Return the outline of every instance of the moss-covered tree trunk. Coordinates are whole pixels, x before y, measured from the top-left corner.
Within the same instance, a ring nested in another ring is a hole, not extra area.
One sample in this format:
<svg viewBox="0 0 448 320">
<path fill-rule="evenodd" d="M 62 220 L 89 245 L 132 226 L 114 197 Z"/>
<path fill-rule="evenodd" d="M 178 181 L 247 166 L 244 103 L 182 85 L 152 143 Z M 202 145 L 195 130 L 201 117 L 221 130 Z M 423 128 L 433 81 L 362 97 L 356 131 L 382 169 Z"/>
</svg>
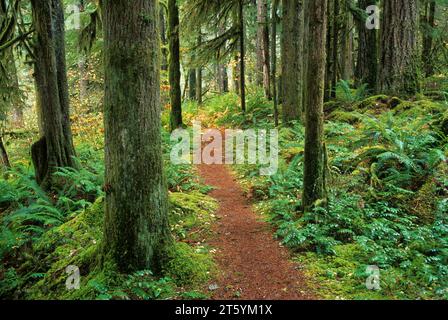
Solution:
<svg viewBox="0 0 448 320">
<path fill-rule="evenodd" d="M 419 79 L 419 70 L 418 37 L 418 0 L 388 0 L 383 3 L 383 12 L 381 22 L 381 46 L 379 78 L 379 91 L 386 94 L 397 95 L 401 94 L 412 95 L 416 94 L 420 90 Z"/>
<path fill-rule="evenodd" d="M 332 68 L 331 77 L 332 75 L 330 93 L 331 98 L 336 98 L 336 86 L 339 79 L 338 65 L 339 47 L 340 23 L 340 12 L 341 0 L 334 0 L 333 7 L 333 25 L 332 29 L 333 33 L 332 40 L 332 53 L 331 51 Z M 330 53 L 327 54 L 330 55 Z"/>
<path fill-rule="evenodd" d="M 433 45 L 433 39 L 434 29 L 436 26 L 435 18 L 436 10 L 436 0 L 429 0 L 428 3 L 425 3 L 425 14 L 423 24 L 424 29 L 423 36 L 423 45 L 422 58 L 425 75 L 428 77 L 434 74 L 434 68 Z"/>
<path fill-rule="evenodd" d="M 282 49 L 282 79 L 281 83 L 282 93 L 282 110 L 283 122 L 287 125 L 293 121 L 297 121 L 301 119 L 303 83 L 302 81 L 303 65 L 303 39 L 304 31 L 303 0 L 283 0 L 283 17 L 282 24 L 283 24 L 281 41 Z"/>
<path fill-rule="evenodd" d="M 308 2 L 309 25 L 308 42 L 308 47 L 307 88 L 308 88 L 306 108 L 306 126 L 305 149 L 304 172 L 304 186 L 302 202 L 305 211 L 310 210 L 317 201 L 321 200 L 325 201 L 325 180 L 324 124 L 323 102 L 324 100 L 324 80 L 325 80 L 327 16 L 326 17 L 327 0 L 316 0 Z"/>
<path fill-rule="evenodd" d="M 327 0 L 327 27 L 326 50 L 327 54 L 326 65 L 325 88 L 324 100 L 326 101 L 330 100 L 332 87 L 332 82 L 333 62 L 331 53 L 332 49 L 333 21 L 333 17 L 332 13 L 334 0 Z"/>
<path fill-rule="evenodd" d="M 171 130 L 175 130 L 183 125 L 182 116 L 182 97 L 181 88 L 180 55 L 179 24 L 179 12 L 176 0 L 168 0 L 168 19 L 169 49 L 170 53 L 169 60 L 169 73 L 170 91 L 171 109 L 170 122 Z"/>
<path fill-rule="evenodd" d="M 268 0 L 258 0 L 257 3 L 257 71 L 257 85 L 262 86 L 264 89 L 266 97 L 270 99 L 271 98 L 270 79 L 270 70 L 269 35 L 268 10 Z"/>
<path fill-rule="evenodd" d="M 32 0 L 33 17 L 36 33 L 35 55 L 36 57 L 35 66 L 36 95 L 39 102 L 39 114 L 41 134 L 41 139 L 32 146 L 32 158 L 36 173 L 36 180 L 45 188 L 49 188 L 52 183 L 52 174 L 57 167 L 64 167 L 73 166 L 74 149 L 71 139 L 67 93 L 68 88 L 64 88 L 64 77 L 65 63 L 60 40 L 61 34 L 58 34 L 63 26 L 55 26 L 64 20 L 53 21 L 53 16 L 59 14 L 55 12 L 60 4 L 42 0 Z"/>
<path fill-rule="evenodd" d="M 377 29 L 370 29 L 366 27 L 366 19 L 361 16 L 356 16 L 356 23 L 358 31 L 358 50 L 357 63 L 355 73 L 356 84 L 359 86 L 366 83 L 368 88 L 371 92 L 375 92 L 378 73 L 378 52 Z M 360 10 L 365 11 L 369 6 L 377 4 L 377 0 L 359 0 L 358 6 Z"/>
<path fill-rule="evenodd" d="M 106 209 L 103 251 L 103 261 L 111 260 L 123 272 L 147 269 L 158 270 L 161 255 L 171 238 L 168 224 L 167 189 L 163 176 L 161 135 L 160 81 L 158 11 L 157 1 L 137 0 L 131 2 L 127 0 L 103 0 L 104 34 L 105 94 L 104 101 L 105 119 Z"/>
</svg>

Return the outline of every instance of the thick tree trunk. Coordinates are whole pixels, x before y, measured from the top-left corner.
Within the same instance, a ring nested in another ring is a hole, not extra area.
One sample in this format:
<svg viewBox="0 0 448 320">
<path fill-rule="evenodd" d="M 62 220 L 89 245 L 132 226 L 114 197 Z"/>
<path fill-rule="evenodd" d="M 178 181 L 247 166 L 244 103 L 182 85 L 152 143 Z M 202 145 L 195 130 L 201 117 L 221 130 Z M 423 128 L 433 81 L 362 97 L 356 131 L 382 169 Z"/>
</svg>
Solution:
<svg viewBox="0 0 448 320">
<path fill-rule="evenodd" d="M 279 0 L 273 0 L 272 7 L 271 15 L 272 31 L 271 54 L 271 79 L 273 91 L 272 90 L 273 95 L 274 109 L 274 119 L 276 128 L 279 124 L 278 100 L 278 95 L 277 80 L 276 76 L 277 74 L 277 29 L 278 17 L 277 13 L 279 2 Z"/>
<path fill-rule="evenodd" d="M 66 155 L 75 155 L 75 151 L 73 141 L 71 129 L 70 110 L 69 92 L 67 75 L 65 41 L 65 31 L 64 27 L 65 25 L 64 12 L 62 0 L 52 0 L 53 26 L 57 72 L 57 78 L 60 104 L 62 115 L 62 124 L 65 141 Z M 69 166 L 73 166 L 74 164 L 70 156 Z"/>
<path fill-rule="evenodd" d="M 353 31 L 352 33 L 353 25 L 353 21 L 352 14 L 349 12 L 348 3 L 345 3 L 344 7 L 343 18 L 343 25 L 341 37 L 341 75 L 343 80 L 348 81 L 352 79 L 354 73 L 353 70 Z"/>
<path fill-rule="evenodd" d="M 173 131 L 183 125 L 182 116 L 182 95 L 181 90 L 180 53 L 179 28 L 179 12 L 176 0 L 168 0 L 168 26 L 170 58 L 169 59 L 169 73 L 170 91 L 171 109 L 170 122 L 171 130 Z"/>
<path fill-rule="evenodd" d="M 301 119 L 302 99 L 303 85 L 302 81 L 303 67 L 303 44 L 304 26 L 303 5 L 302 0 L 283 0 L 283 26 L 281 42 L 282 44 L 282 77 L 281 86 L 283 109 L 283 123 L 287 124 Z"/>
<path fill-rule="evenodd" d="M 419 66 L 418 43 L 417 39 L 418 31 L 418 5 L 417 0 L 390 0 L 384 2 L 381 32 L 381 49 L 379 79 L 379 90 L 383 93 L 394 95 L 404 94 L 413 95 L 417 93 L 420 89 L 419 80 Z"/>
<path fill-rule="evenodd" d="M 131 3 L 127 0 L 103 0 L 104 16 L 105 96 L 104 100 L 105 118 L 106 212 L 102 262 L 111 261 L 123 272 L 150 269 L 157 272 L 160 267 L 160 261 L 166 245 L 171 241 L 168 223 L 167 190 L 163 175 L 163 167 L 161 145 L 160 95 L 158 9 L 157 1 L 136 0 Z"/>
<path fill-rule="evenodd" d="M 323 126 L 324 116 L 323 112 L 324 90 L 325 70 L 326 54 L 325 50 L 326 46 L 327 18 L 326 14 L 327 0 L 316 0 L 308 2 L 309 8 L 308 12 L 309 20 L 308 49 L 309 47 L 307 72 L 308 90 L 306 108 L 306 126 L 305 149 L 304 172 L 304 188 L 302 200 L 304 211 L 310 210 L 318 200 L 326 201 L 325 186 L 325 164 L 324 130 Z"/>
<path fill-rule="evenodd" d="M 433 30 L 436 26 L 435 22 L 436 4 L 436 0 L 430 0 L 426 7 L 429 12 L 425 13 L 425 26 L 423 41 L 423 47 L 422 58 L 425 74 L 428 78 L 434 74 L 434 60 L 432 52 L 433 52 Z M 428 9 L 429 5 L 429 11 Z"/>
<path fill-rule="evenodd" d="M 36 181 L 45 188 L 49 188 L 52 184 L 51 177 L 57 167 L 73 166 L 73 160 L 74 152 L 70 128 L 68 102 L 68 91 L 64 77 L 65 63 L 63 54 L 64 50 L 61 46 L 61 26 L 56 26 L 52 20 L 52 3 L 42 0 L 32 0 L 33 16 L 37 39 L 35 47 L 36 60 L 35 65 L 36 95 L 39 102 L 39 117 L 42 136 L 40 140 L 32 146 L 32 157 L 36 172 Z"/>
<path fill-rule="evenodd" d="M 241 107 L 242 111 L 246 113 L 246 101 L 245 78 L 245 36 L 244 13 L 244 0 L 239 0 L 239 16 L 238 14 L 239 20 L 240 34 L 239 38 L 240 38 L 240 87 Z"/>
<path fill-rule="evenodd" d="M 366 20 L 359 17 L 356 19 L 356 23 L 359 37 L 358 42 L 358 52 L 356 70 L 355 75 L 356 85 L 359 86 L 366 83 L 368 88 L 371 92 L 376 92 L 376 85 L 378 73 L 378 61 L 377 30 L 373 29 L 369 30 L 366 26 Z M 361 10 L 365 11 L 369 6 L 377 4 L 377 0 L 360 0 L 358 5 Z"/>
<path fill-rule="evenodd" d="M 270 79 L 270 68 L 269 39 L 268 7 L 268 3 L 267 0 L 257 0 L 257 20 L 258 24 L 257 31 L 257 86 L 263 86 L 266 96 L 269 100 L 271 98 Z"/>
</svg>

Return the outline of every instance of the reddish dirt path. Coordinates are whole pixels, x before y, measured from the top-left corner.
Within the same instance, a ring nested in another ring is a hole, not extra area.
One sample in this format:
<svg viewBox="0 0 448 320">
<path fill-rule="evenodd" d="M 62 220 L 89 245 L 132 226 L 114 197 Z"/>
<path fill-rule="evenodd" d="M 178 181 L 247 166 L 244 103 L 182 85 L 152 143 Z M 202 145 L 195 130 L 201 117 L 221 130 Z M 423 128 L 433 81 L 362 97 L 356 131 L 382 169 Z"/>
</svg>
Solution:
<svg viewBox="0 0 448 320">
<path fill-rule="evenodd" d="M 288 251 L 273 239 L 272 229 L 267 223 L 259 221 L 247 199 L 243 196 L 243 192 L 225 165 L 200 165 L 199 170 L 201 175 L 207 184 L 217 188 L 209 195 L 218 200 L 220 207 L 217 213 L 220 219 L 214 228 L 214 237 L 208 242 L 217 250 L 216 259 L 222 274 L 215 281 L 219 288 L 212 293 L 212 298 L 220 300 L 235 299 L 252 300 L 293 300 L 312 299 L 313 297 L 306 285 L 305 278 L 294 263 L 290 261 Z"/>
</svg>

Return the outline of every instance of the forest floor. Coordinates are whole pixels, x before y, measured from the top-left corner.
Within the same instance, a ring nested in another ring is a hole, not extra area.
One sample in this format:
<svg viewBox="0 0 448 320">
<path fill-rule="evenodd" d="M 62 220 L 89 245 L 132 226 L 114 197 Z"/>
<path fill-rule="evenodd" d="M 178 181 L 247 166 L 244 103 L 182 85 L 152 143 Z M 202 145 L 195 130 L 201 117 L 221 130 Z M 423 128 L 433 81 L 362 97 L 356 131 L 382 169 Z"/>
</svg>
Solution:
<svg viewBox="0 0 448 320">
<path fill-rule="evenodd" d="M 216 280 L 217 289 L 213 291 L 212 298 L 219 300 L 235 299 L 252 300 L 303 300 L 312 299 L 314 296 L 307 285 L 305 277 L 299 265 L 291 261 L 288 250 L 280 245 L 273 237 L 272 227 L 267 223 L 260 220 L 252 209 L 250 201 L 244 196 L 243 192 L 227 166 L 223 165 L 201 165 L 199 168 L 200 174 L 206 184 L 215 187 L 209 195 L 218 201 L 219 207 L 217 214 L 219 219 L 214 228 L 212 238 L 208 243 L 217 250 L 216 259 L 220 272 Z"/>
</svg>

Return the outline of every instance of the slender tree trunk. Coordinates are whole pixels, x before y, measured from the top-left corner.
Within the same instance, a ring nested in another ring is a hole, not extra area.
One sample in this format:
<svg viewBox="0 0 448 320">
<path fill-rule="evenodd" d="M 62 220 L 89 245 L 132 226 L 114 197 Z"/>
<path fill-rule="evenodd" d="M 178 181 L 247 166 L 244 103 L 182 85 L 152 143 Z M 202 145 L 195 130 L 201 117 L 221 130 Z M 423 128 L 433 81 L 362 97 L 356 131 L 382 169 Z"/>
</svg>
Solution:
<svg viewBox="0 0 448 320">
<path fill-rule="evenodd" d="M 169 67 L 168 57 L 169 57 L 168 43 L 167 38 L 167 29 L 166 25 L 165 12 L 163 8 L 160 8 L 159 13 L 160 30 L 161 40 L 161 70 L 164 71 L 168 71 Z"/>
<path fill-rule="evenodd" d="M 179 12 L 176 0 L 168 0 L 168 22 L 169 44 L 170 55 L 169 62 L 169 80 L 171 89 L 170 90 L 171 110 L 170 123 L 172 131 L 183 126 L 182 115 L 182 96 L 181 90 L 180 53 L 179 28 Z"/>
<path fill-rule="evenodd" d="M 272 7 L 271 17 L 272 23 L 272 32 L 271 55 L 271 80 L 273 89 L 274 115 L 275 126 L 278 127 L 279 123 L 278 100 L 277 79 L 276 81 L 277 67 L 277 29 L 278 17 L 277 12 L 278 10 L 279 0 L 273 0 Z"/>
<path fill-rule="evenodd" d="M 196 70 L 196 101 L 197 101 L 199 105 L 201 105 L 203 101 L 203 75 L 202 66 L 199 66 Z M 200 34 L 197 39 L 197 44 L 198 48 L 201 44 L 202 46 L 202 34 Z"/>
<path fill-rule="evenodd" d="M 302 85 L 303 73 L 303 44 L 304 26 L 303 5 L 302 0 L 283 0 L 283 18 L 282 22 L 283 26 L 281 42 L 282 42 L 282 82 L 281 80 L 283 111 L 283 122 L 287 125 L 293 121 L 297 121 L 301 119 L 303 83 Z"/>
<path fill-rule="evenodd" d="M 246 112 L 246 101 L 245 78 L 245 37 L 244 14 L 244 0 L 239 0 L 239 13 L 238 18 L 239 16 L 240 38 L 240 87 L 241 105 L 242 112 Z"/>
<path fill-rule="evenodd" d="M 429 7 L 429 13 L 425 14 L 425 27 L 423 41 L 423 47 L 422 58 L 425 75 L 428 77 L 434 74 L 434 61 L 432 53 L 433 51 L 433 34 L 432 36 L 433 31 L 436 26 L 435 22 L 436 4 L 436 0 L 430 0 L 428 5 Z"/>
<path fill-rule="evenodd" d="M 338 67 L 339 45 L 340 23 L 340 0 L 334 0 L 333 9 L 333 34 L 332 57 L 332 69 L 331 92 L 331 98 L 336 98 L 336 86 L 339 79 L 338 74 Z"/>
<path fill-rule="evenodd" d="M 333 20 L 332 12 L 334 0 L 327 0 L 327 29 L 326 50 L 327 54 L 326 65 L 325 89 L 325 93 L 324 100 L 326 101 L 330 100 L 331 96 L 332 84 L 333 74 L 332 76 L 333 68 L 332 54 L 332 50 Z"/>
<path fill-rule="evenodd" d="M 79 97 L 81 102 L 83 102 L 87 99 L 88 83 L 88 74 L 87 65 L 88 61 L 87 56 L 84 50 L 80 49 L 79 52 L 79 58 L 78 65 L 80 77 L 79 82 Z M 78 4 L 79 12 L 84 12 L 85 9 L 84 4 L 84 0 L 80 0 Z M 82 29 L 82 24 L 81 27 Z"/>
<path fill-rule="evenodd" d="M 390 0 L 384 2 L 381 32 L 381 50 L 379 78 L 379 90 L 384 93 L 394 95 L 402 94 L 413 95 L 417 93 L 420 89 L 419 78 L 419 62 L 417 34 L 418 34 L 418 5 L 417 0 Z"/>
<path fill-rule="evenodd" d="M 68 91 L 64 77 L 65 63 L 63 54 L 64 50 L 61 46 L 61 26 L 56 26 L 52 20 L 52 3 L 44 0 L 32 0 L 33 16 L 37 40 L 35 46 L 35 53 L 36 57 L 35 66 L 36 93 L 39 104 L 39 115 L 42 138 L 32 146 L 32 157 L 35 168 L 37 182 L 45 188 L 49 188 L 52 184 L 51 177 L 57 167 L 64 167 L 73 166 L 74 151 L 71 136 L 68 105 Z M 58 22 L 64 21 L 59 18 Z"/>
<path fill-rule="evenodd" d="M 0 134 L 0 158 L 2 163 L 4 167 L 9 168 L 11 168 L 11 166 L 7 152 L 3 142 L 2 136 Z"/>
<path fill-rule="evenodd" d="M 189 99 L 192 101 L 196 100 L 196 69 L 190 69 L 189 74 Z"/>
<path fill-rule="evenodd" d="M 271 98 L 270 79 L 270 64 L 269 41 L 269 34 L 268 11 L 268 4 L 267 0 L 257 0 L 257 19 L 258 23 L 257 34 L 257 85 L 263 86 L 266 96 L 269 100 Z"/>
<path fill-rule="evenodd" d="M 359 86 L 363 84 L 367 84 L 368 89 L 372 92 L 376 91 L 376 84 L 378 73 L 378 60 L 377 29 L 370 29 L 366 28 L 366 20 L 358 17 L 356 21 L 359 36 L 358 43 L 358 55 L 355 75 L 356 85 Z M 365 11 L 369 6 L 377 4 L 377 0 L 360 0 L 358 5 L 361 10 Z"/>
<path fill-rule="evenodd" d="M 168 223 L 167 190 L 163 175 L 163 166 L 161 142 L 159 53 L 158 8 L 157 1 L 136 0 L 131 3 L 127 0 L 103 0 L 104 18 L 105 94 L 104 102 L 105 116 L 106 212 L 102 262 L 111 261 L 124 273 L 148 269 L 156 272 L 160 270 L 160 260 L 163 256 L 164 250 L 171 240 Z"/>
<path fill-rule="evenodd" d="M 326 12 L 327 0 L 316 0 L 308 2 L 309 8 L 308 12 L 309 16 L 309 32 L 308 45 L 309 49 L 307 74 L 308 88 L 306 111 L 306 126 L 305 149 L 304 172 L 304 188 L 302 200 L 304 211 L 309 211 L 316 203 L 319 200 L 326 202 L 325 185 L 325 165 L 324 128 L 324 116 L 323 112 L 324 90 L 325 71 L 326 51 L 326 31 L 327 17 Z"/>
</svg>

